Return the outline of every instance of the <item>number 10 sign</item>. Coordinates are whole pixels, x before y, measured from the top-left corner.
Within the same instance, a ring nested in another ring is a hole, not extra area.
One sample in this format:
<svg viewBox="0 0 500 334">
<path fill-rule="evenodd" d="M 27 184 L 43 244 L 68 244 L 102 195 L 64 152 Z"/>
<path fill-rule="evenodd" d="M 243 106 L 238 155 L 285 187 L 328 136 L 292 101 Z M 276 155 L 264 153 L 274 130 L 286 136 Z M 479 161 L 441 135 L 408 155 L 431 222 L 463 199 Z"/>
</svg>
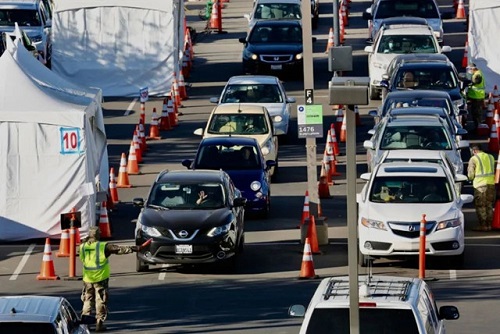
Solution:
<svg viewBox="0 0 500 334">
<path fill-rule="evenodd" d="M 61 128 L 60 131 L 61 150 L 61 154 L 81 154 L 80 147 L 80 128 Z"/>
</svg>

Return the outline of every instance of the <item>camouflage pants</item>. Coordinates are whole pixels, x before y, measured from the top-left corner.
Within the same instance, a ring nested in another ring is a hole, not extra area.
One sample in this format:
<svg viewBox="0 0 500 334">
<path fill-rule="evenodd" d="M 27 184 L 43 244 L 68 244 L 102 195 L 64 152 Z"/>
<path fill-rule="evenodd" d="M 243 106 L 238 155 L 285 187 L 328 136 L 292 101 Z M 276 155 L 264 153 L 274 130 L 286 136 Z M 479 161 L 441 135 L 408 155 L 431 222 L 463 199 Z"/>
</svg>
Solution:
<svg viewBox="0 0 500 334">
<path fill-rule="evenodd" d="M 474 203 L 479 224 L 481 226 L 491 227 L 493 219 L 493 208 L 495 201 L 496 191 L 494 185 L 487 185 L 487 186 L 474 189 Z"/>
<path fill-rule="evenodd" d="M 95 308 L 96 320 L 103 322 L 106 320 L 108 312 L 107 306 L 108 298 L 108 288 L 109 278 L 100 282 L 94 283 L 90 283 L 84 282 L 84 285 L 82 291 L 81 299 L 83 303 L 82 315 L 91 315 L 93 309 Z"/>
</svg>

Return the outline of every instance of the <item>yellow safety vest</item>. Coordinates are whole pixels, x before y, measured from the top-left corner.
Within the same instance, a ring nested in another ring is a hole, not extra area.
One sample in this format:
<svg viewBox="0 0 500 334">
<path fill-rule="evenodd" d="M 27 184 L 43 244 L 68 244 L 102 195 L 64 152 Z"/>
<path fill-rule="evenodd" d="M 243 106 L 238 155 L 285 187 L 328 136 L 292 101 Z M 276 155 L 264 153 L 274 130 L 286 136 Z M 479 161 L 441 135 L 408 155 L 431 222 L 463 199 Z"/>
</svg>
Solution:
<svg viewBox="0 0 500 334">
<path fill-rule="evenodd" d="M 96 283 L 104 280 L 110 277 L 110 268 L 108 260 L 105 255 L 106 242 L 97 241 L 89 243 L 85 242 L 80 245 L 80 251 L 79 256 L 82 262 L 83 266 L 83 281 L 89 283 Z"/>
<path fill-rule="evenodd" d="M 473 180 L 473 187 L 476 188 L 483 186 L 490 185 L 495 185 L 495 162 L 493 156 L 484 152 L 481 152 L 472 158 L 476 158 L 477 162 L 475 168 L 475 176 Z"/>
<path fill-rule="evenodd" d="M 483 74 L 481 70 L 478 70 L 473 74 L 472 79 L 476 76 L 480 75 L 481 79 L 479 83 L 471 85 L 468 90 L 467 95 L 469 98 L 474 99 L 485 99 L 485 82 Z"/>
</svg>

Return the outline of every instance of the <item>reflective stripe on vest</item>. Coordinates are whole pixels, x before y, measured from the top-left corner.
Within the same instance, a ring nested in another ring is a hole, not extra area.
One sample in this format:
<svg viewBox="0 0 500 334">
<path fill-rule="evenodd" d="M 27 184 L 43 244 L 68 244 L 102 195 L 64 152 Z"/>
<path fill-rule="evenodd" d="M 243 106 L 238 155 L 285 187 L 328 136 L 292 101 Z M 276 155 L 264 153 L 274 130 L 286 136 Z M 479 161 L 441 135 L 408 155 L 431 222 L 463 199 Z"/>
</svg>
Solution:
<svg viewBox="0 0 500 334">
<path fill-rule="evenodd" d="M 81 244 L 80 249 L 80 259 L 82 260 L 83 268 L 83 281 L 90 283 L 94 283 L 102 281 L 110 277 L 110 271 L 109 262 L 105 255 L 106 242 L 96 242 L 90 243 L 85 243 Z"/>
<path fill-rule="evenodd" d="M 478 163 L 476 165 L 475 172 L 475 176 L 473 182 L 473 187 L 475 188 L 488 185 L 495 184 L 495 164 L 493 156 L 490 155 L 483 152 L 479 152 L 475 157 Z"/>
<path fill-rule="evenodd" d="M 481 79 L 480 83 L 471 85 L 468 90 L 467 96 L 470 98 L 475 99 L 485 99 L 485 82 L 483 74 L 481 70 L 478 70 L 472 77 L 473 79 L 475 75 L 480 75 Z"/>
</svg>

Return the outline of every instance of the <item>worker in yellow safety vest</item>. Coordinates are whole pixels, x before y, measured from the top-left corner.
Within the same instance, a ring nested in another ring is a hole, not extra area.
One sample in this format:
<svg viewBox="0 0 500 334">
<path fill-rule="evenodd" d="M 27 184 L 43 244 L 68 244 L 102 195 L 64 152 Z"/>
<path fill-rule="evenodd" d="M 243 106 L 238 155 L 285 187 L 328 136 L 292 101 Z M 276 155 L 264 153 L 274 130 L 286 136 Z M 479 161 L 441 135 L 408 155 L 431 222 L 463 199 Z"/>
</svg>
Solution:
<svg viewBox="0 0 500 334">
<path fill-rule="evenodd" d="M 472 145 L 472 152 L 473 156 L 470 159 L 468 165 L 468 178 L 473 182 L 474 194 L 474 203 L 479 224 L 480 225 L 472 229 L 476 231 L 490 231 L 493 219 L 493 208 L 496 194 L 495 189 L 495 161 L 493 156 L 483 151 L 479 144 Z"/>
<path fill-rule="evenodd" d="M 472 64 L 472 72 L 471 83 L 468 88 L 467 94 L 467 98 L 469 102 L 469 110 L 474 122 L 474 129 L 477 130 L 479 124 L 481 124 L 483 119 L 484 102 L 486 94 L 485 93 L 485 81 L 484 76 L 481 70 L 474 64 Z"/>
</svg>

